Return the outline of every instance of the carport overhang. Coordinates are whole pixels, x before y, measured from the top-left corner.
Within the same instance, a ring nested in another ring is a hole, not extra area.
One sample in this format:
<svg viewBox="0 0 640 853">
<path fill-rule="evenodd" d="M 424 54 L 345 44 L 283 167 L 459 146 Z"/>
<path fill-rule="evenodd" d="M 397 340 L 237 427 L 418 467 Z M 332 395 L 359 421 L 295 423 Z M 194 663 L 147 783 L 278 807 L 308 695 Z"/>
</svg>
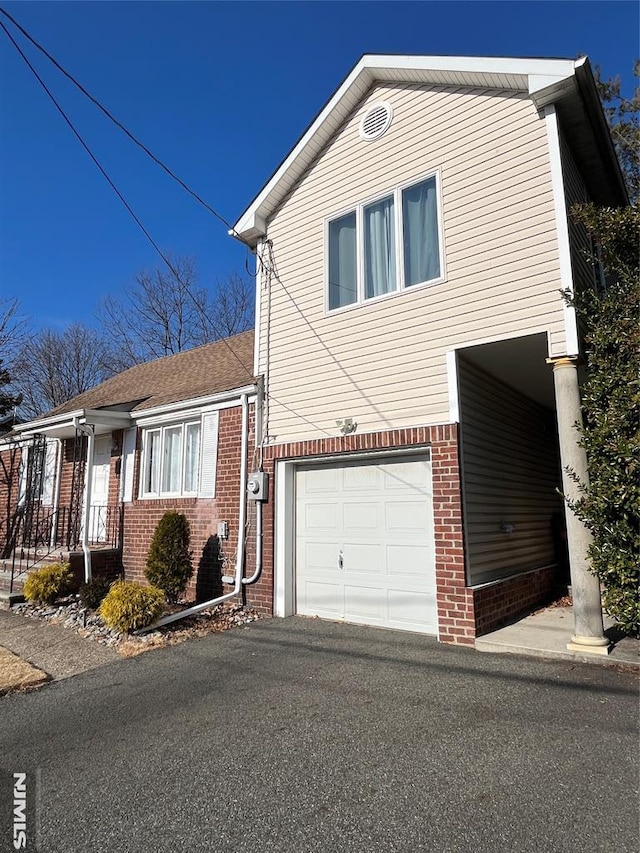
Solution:
<svg viewBox="0 0 640 853">
<path fill-rule="evenodd" d="M 457 385 L 457 356 L 461 356 L 506 385 L 518 391 L 548 409 L 555 411 L 555 399 L 552 372 L 547 362 L 549 351 L 547 331 L 537 333 L 477 343 L 452 350 L 448 352 L 450 419 L 454 422 L 459 422 L 459 407 Z"/>
</svg>

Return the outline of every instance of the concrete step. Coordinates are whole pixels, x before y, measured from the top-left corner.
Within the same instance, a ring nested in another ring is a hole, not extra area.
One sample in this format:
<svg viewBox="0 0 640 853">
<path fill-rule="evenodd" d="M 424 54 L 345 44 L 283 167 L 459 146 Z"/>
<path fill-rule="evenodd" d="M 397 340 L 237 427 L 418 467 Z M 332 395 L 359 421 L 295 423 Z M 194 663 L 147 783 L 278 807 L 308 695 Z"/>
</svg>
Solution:
<svg viewBox="0 0 640 853">
<path fill-rule="evenodd" d="M 0 609 L 8 610 L 15 604 L 20 603 L 25 601 L 25 598 L 22 592 L 15 591 L 10 593 L 6 590 L 0 589 Z"/>
<path fill-rule="evenodd" d="M 11 571 L 0 571 L 0 591 L 8 593 L 11 586 Z M 16 591 L 21 592 L 23 588 L 23 584 L 28 574 L 26 571 L 25 573 L 18 576 L 14 576 L 14 581 L 13 586 L 14 592 Z"/>
</svg>

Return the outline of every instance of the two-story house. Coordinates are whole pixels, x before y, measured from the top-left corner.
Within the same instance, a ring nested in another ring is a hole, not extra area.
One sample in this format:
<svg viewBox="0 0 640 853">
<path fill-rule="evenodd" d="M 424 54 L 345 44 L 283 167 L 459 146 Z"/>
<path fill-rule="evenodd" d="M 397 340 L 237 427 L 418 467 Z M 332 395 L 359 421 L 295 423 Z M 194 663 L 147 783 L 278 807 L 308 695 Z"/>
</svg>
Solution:
<svg viewBox="0 0 640 853">
<path fill-rule="evenodd" d="M 580 336 L 574 312 L 560 292 L 594 285 L 594 269 L 584 256 L 588 238 L 570 219 L 570 205 L 587 199 L 611 207 L 626 204 L 626 193 L 588 60 L 366 55 L 357 64 L 235 225 L 235 235 L 256 249 L 258 260 L 255 374 L 264 376 L 261 463 L 273 476 L 273 497 L 265 512 L 262 595 L 272 596 L 275 615 L 303 614 L 428 633 L 448 642 L 466 643 L 545 598 L 562 575 L 567 539 L 577 614 L 576 642 L 604 648 L 597 581 L 584 570 L 587 534 L 559 497 L 573 487 L 563 468 L 587 469 L 574 426 L 580 415 L 578 372 Z"/>
</svg>

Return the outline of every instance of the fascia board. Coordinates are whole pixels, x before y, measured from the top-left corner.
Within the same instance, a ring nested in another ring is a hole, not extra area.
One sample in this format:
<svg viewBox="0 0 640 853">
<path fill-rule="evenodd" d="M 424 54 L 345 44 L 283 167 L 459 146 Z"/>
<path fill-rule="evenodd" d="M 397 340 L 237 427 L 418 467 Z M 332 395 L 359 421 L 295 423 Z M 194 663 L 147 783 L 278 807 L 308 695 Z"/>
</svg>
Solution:
<svg viewBox="0 0 640 853">
<path fill-rule="evenodd" d="M 86 409 L 79 422 L 86 424 L 95 424 L 112 425 L 117 428 L 131 426 L 131 415 L 127 412 L 103 410 L 96 410 Z"/>
<path fill-rule="evenodd" d="M 206 407 L 232 400 L 240 401 L 241 395 L 246 394 L 250 397 L 258 392 L 256 385 L 252 384 L 217 394 L 167 404 L 147 409 L 135 410 L 131 413 L 132 419 L 136 424 L 140 425 L 142 421 L 166 415 L 178 415 L 184 411 L 201 411 Z"/>
<path fill-rule="evenodd" d="M 84 409 L 74 411 L 36 420 L 22 424 L 15 430 L 22 435 L 32 435 L 36 433 L 44 431 L 48 428 L 63 426 L 66 422 L 72 423 L 74 419 L 84 417 L 85 413 Z"/>
<path fill-rule="evenodd" d="M 267 220 L 277 205 L 308 167 L 314 156 L 320 151 L 342 122 L 373 84 L 385 80 L 392 71 L 422 72 L 424 82 L 429 82 L 429 72 L 452 75 L 452 83 L 460 84 L 459 75 L 473 75 L 478 85 L 490 85 L 491 75 L 513 75 L 517 87 L 527 91 L 532 84 L 535 91 L 556 86 L 575 74 L 576 61 L 566 59 L 537 59 L 497 57 L 416 56 L 364 55 L 324 106 L 296 144 L 236 223 L 229 233 L 256 246 L 258 241 L 266 235 Z"/>
<path fill-rule="evenodd" d="M 244 236 L 253 243 L 257 243 L 258 239 L 266 233 L 266 218 L 261 208 L 275 187 L 283 181 L 302 153 L 311 147 L 316 151 L 320 149 L 333 130 L 327 131 L 326 126 L 328 119 L 332 116 L 331 128 L 336 127 L 351 109 L 350 105 L 355 99 L 347 97 L 358 79 L 365 76 L 364 61 L 367 57 L 363 57 L 316 117 L 297 143 L 234 226 L 231 232 L 232 236 Z M 305 168 L 300 168 L 297 178 Z M 325 133 L 319 133 L 325 125 Z"/>
</svg>

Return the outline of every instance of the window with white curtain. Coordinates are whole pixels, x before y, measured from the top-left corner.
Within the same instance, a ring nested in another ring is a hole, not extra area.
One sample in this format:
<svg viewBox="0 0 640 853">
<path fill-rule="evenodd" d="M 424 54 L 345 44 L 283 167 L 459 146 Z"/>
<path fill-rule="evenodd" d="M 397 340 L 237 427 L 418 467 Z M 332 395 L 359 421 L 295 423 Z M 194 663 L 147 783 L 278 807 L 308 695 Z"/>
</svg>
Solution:
<svg viewBox="0 0 640 853">
<path fill-rule="evenodd" d="M 204 460 L 201 451 L 201 420 L 144 429 L 143 436 L 140 496 L 145 497 L 192 496 L 199 494 L 201 463 L 205 463 L 207 481 L 215 478 L 215 449 L 209 440 Z M 215 420 L 215 443 L 217 447 L 217 412 L 203 416 L 208 420 Z"/>
<path fill-rule="evenodd" d="M 356 209 L 328 221 L 328 309 L 332 311 L 422 284 L 435 282 L 442 279 L 442 260 L 441 221 L 437 175 L 434 174 L 417 183 L 399 188 L 374 202 L 360 205 Z"/>
</svg>

